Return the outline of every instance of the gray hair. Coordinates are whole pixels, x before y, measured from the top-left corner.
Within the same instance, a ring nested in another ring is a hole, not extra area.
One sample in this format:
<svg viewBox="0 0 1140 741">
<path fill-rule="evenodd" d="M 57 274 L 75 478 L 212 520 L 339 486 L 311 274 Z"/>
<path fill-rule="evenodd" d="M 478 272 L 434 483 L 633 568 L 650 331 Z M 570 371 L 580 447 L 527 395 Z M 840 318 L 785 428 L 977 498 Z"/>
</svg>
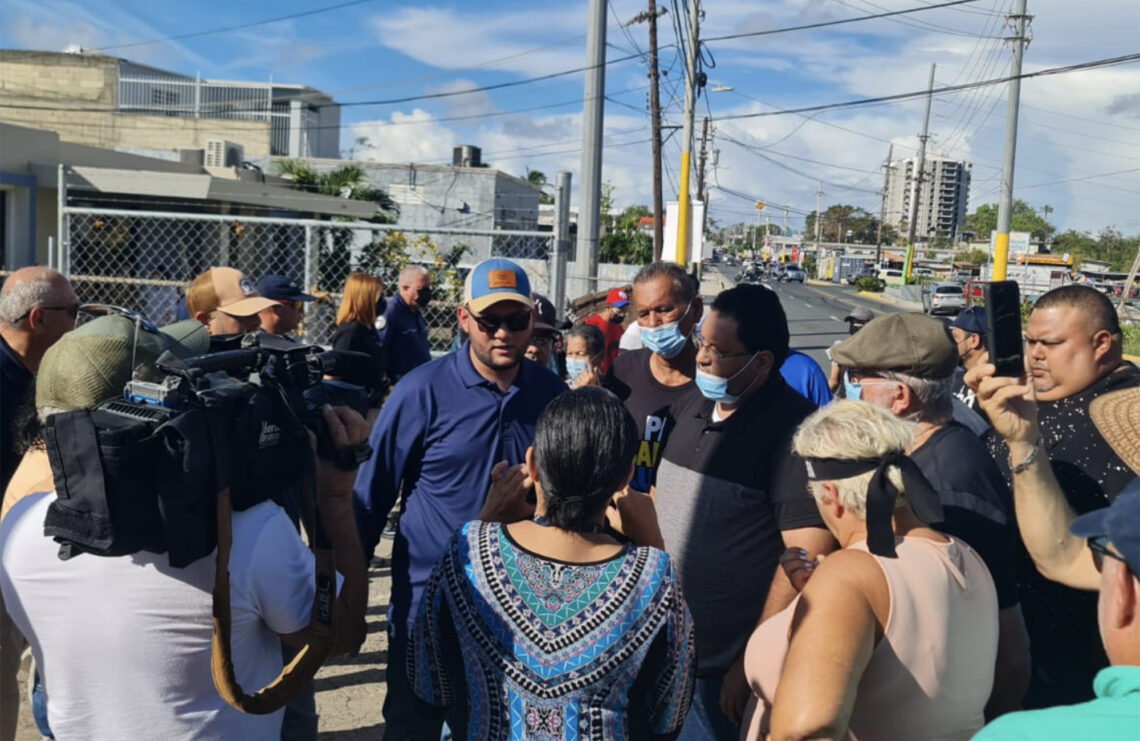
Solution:
<svg viewBox="0 0 1140 741">
<path fill-rule="evenodd" d="M 952 398 L 953 376 L 942 378 L 921 378 L 897 372 L 883 371 L 878 373 L 882 378 L 898 382 L 908 387 L 917 401 L 919 408 L 908 417 L 914 421 L 937 425 L 948 423 L 953 417 Z"/>
<path fill-rule="evenodd" d="M 586 343 L 588 355 L 592 358 L 601 355 L 605 350 L 605 337 L 599 328 L 593 325 L 582 323 L 572 328 L 566 335 L 567 342 L 571 337 L 581 337 Z"/>
<path fill-rule="evenodd" d="M 398 278 L 398 287 L 402 287 L 407 285 L 411 285 L 412 281 L 429 275 L 429 271 L 421 265 L 409 264 L 400 271 Z"/>
<path fill-rule="evenodd" d="M 634 277 L 632 284 L 636 285 L 663 277 L 670 279 L 673 283 L 674 290 L 681 300 L 688 302 L 693 300 L 697 295 L 697 288 L 692 277 L 685 272 L 684 268 L 674 263 L 662 261 L 658 261 L 643 266 Z"/>
<path fill-rule="evenodd" d="M 821 408 L 804 420 L 793 437 L 793 448 L 796 454 L 805 459 L 841 459 L 852 460 L 881 458 L 888 454 L 903 451 L 912 444 L 916 428 L 913 423 L 894 417 L 890 412 L 867 402 L 838 400 Z M 830 481 L 836 488 L 839 502 L 856 517 L 865 519 L 867 488 L 874 472 L 870 471 L 849 478 Z M 905 502 L 905 490 L 899 469 L 891 466 L 887 471 L 888 478 L 901 493 L 895 507 Z M 824 496 L 823 481 L 809 481 L 809 490 L 818 502 Z"/>
<path fill-rule="evenodd" d="M 50 301 L 56 288 L 55 282 L 60 273 L 45 267 L 30 267 L 13 274 L 6 280 L 0 292 L 0 323 L 13 324 L 20 320 L 34 308 L 42 306 Z"/>
</svg>

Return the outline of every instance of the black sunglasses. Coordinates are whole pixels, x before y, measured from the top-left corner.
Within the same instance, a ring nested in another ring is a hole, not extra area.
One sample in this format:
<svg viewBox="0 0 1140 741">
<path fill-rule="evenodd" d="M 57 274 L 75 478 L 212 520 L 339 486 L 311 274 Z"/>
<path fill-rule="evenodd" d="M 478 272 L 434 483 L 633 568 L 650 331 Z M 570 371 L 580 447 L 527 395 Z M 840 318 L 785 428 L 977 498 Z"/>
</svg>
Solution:
<svg viewBox="0 0 1140 741">
<path fill-rule="evenodd" d="M 1120 555 L 1114 552 L 1108 548 L 1108 540 L 1106 536 L 1099 536 L 1087 539 L 1088 546 L 1092 554 L 1094 565 L 1098 573 L 1102 571 L 1105 557 L 1108 557 L 1124 563 L 1125 559 Z"/>
<path fill-rule="evenodd" d="M 26 319 L 35 308 L 39 308 L 45 311 L 66 311 L 72 320 L 76 319 L 80 310 L 80 304 L 68 305 L 70 306 L 54 307 L 45 306 L 41 307 L 34 307 L 13 321 L 13 324 L 17 323 Z"/>
<path fill-rule="evenodd" d="M 489 335 L 493 335 L 504 325 L 509 332 L 518 332 L 526 330 L 530 325 L 532 315 L 531 311 L 512 315 L 505 317 L 485 317 L 471 313 L 471 317 L 475 320 L 481 331 Z"/>
</svg>

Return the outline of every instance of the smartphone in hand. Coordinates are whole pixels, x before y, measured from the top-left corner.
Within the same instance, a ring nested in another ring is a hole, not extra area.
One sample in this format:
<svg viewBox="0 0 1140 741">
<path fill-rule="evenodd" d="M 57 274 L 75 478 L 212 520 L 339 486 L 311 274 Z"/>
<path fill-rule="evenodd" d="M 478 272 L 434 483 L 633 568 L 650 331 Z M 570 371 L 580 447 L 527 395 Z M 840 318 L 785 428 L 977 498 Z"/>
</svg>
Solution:
<svg viewBox="0 0 1140 741">
<path fill-rule="evenodd" d="M 983 290 L 985 305 L 986 331 L 986 346 L 990 361 L 996 368 L 995 375 L 1001 376 L 1020 377 L 1025 373 L 1024 352 L 1024 343 L 1021 320 L 1021 307 L 1019 287 L 1016 281 L 999 281 L 985 284 Z"/>
</svg>

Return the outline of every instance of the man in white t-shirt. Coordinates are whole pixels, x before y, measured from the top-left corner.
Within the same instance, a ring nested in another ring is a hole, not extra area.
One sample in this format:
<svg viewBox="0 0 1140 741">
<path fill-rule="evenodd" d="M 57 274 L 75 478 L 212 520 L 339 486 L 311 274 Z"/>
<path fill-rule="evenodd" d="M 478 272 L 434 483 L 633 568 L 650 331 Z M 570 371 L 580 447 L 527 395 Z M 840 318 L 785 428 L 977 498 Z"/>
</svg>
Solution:
<svg viewBox="0 0 1140 741">
<path fill-rule="evenodd" d="M 280 738 L 282 710 L 266 715 L 247 715 L 226 704 L 215 689 L 211 672 L 212 600 L 216 551 L 180 569 L 171 566 L 167 555 L 142 551 L 114 558 L 82 553 L 64 561 L 59 558 L 59 544 L 43 534 L 48 506 L 56 499 L 46 450 L 31 449 L 20 470 L 30 482 L 37 467 L 45 475 L 43 487 L 29 486 L 0 524 L 0 592 L 13 621 L 30 642 L 45 689 L 49 724 L 56 739 L 194 738 L 255 740 Z M 314 559 L 280 505 L 268 500 L 233 514 L 233 541 L 230 564 L 233 662 L 238 682 L 249 695 L 272 681 L 282 670 L 281 642 L 304 645 L 314 600 Z M 171 336 L 147 331 L 132 352 L 134 323 L 122 317 L 103 317 L 67 335 L 44 357 L 37 380 L 36 407 L 42 419 L 60 411 L 89 408 L 118 395 L 131 374 L 132 353 L 145 368 L 165 348 L 184 355 L 194 352 Z M 336 606 L 334 653 L 354 652 L 362 641 L 366 583 L 352 513 L 351 490 L 355 475 L 320 460 L 318 464 L 318 505 L 344 579 Z M 369 432 L 361 416 L 347 409 L 326 410 L 325 417 L 335 442 L 342 446 L 362 442 Z"/>
</svg>

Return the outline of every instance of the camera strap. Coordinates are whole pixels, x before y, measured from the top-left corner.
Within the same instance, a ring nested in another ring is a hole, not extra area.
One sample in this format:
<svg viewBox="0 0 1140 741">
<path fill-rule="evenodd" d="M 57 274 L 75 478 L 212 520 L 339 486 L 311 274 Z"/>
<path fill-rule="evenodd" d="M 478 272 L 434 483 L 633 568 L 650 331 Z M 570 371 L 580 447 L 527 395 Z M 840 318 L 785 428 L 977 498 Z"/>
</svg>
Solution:
<svg viewBox="0 0 1140 741">
<path fill-rule="evenodd" d="M 211 667 L 215 686 L 221 697 L 234 708 L 250 714 L 269 714 L 282 707 L 309 683 L 327 658 L 334 640 L 333 615 L 336 592 L 336 573 L 332 551 L 316 511 L 310 537 L 315 563 L 316 591 L 306 644 L 274 680 L 252 694 L 247 694 L 237 681 L 233 662 L 231 644 L 232 622 L 229 563 L 233 537 L 230 487 L 227 479 L 226 422 L 221 416 L 210 414 L 210 439 L 215 461 L 218 491 L 217 502 L 217 550 L 213 606 L 213 633 Z M 304 485 L 310 490 L 303 493 L 305 498 L 312 501 L 315 490 L 315 472 L 311 464 Z"/>
</svg>

